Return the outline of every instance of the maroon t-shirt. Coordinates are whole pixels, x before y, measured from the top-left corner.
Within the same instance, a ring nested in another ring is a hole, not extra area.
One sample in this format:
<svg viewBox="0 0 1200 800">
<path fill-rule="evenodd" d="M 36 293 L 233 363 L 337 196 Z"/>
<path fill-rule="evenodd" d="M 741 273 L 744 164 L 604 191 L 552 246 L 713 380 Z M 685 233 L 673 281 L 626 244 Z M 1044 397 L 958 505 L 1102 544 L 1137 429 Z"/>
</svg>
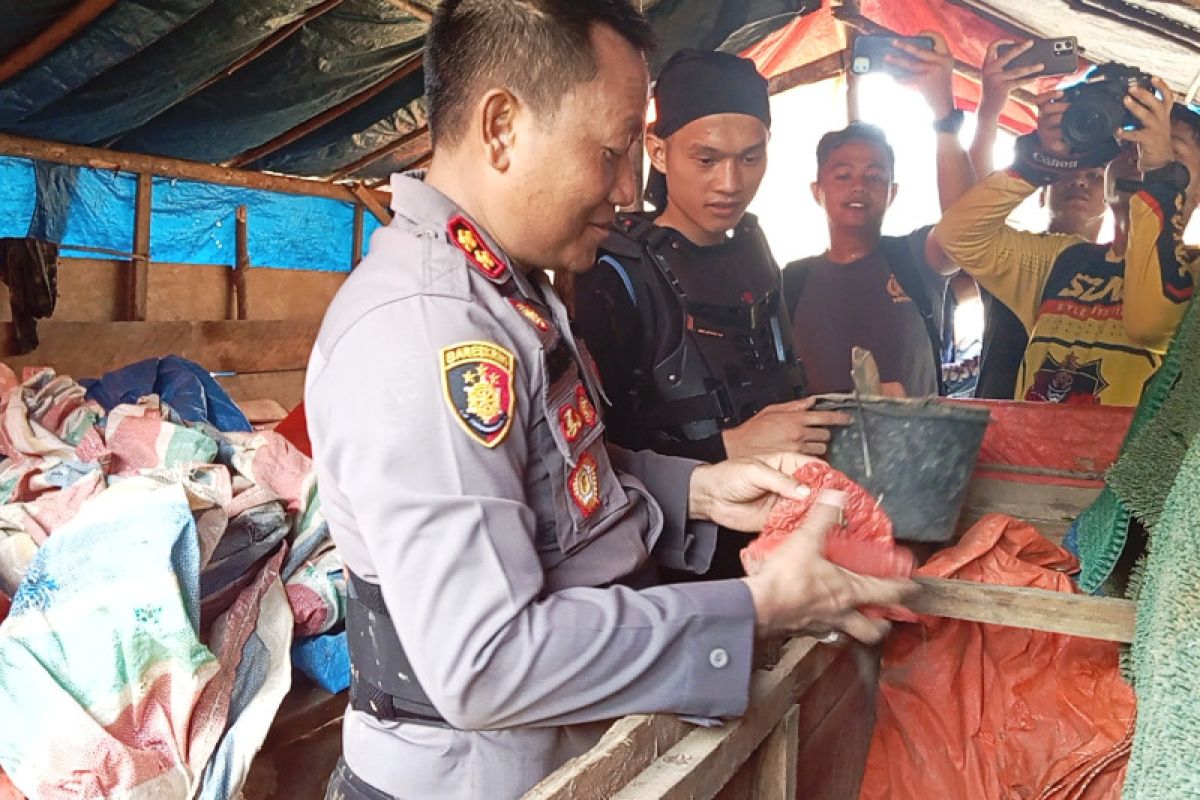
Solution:
<svg viewBox="0 0 1200 800">
<path fill-rule="evenodd" d="M 800 288 L 789 300 L 795 350 L 805 369 L 807 394 L 852 392 L 851 351 L 855 345 L 871 351 L 876 358 L 882 382 L 900 382 L 910 398 L 937 394 L 938 385 L 929 334 L 918 308 L 893 275 L 881 248 L 849 264 L 836 264 L 823 255 L 792 262 L 784 271 L 784 285 Z M 938 320 L 944 299 L 945 281 L 927 268 L 922 268 L 923 282 Z M 796 269 L 807 272 L 802 278 L 792 274 Z"/>
</svg>

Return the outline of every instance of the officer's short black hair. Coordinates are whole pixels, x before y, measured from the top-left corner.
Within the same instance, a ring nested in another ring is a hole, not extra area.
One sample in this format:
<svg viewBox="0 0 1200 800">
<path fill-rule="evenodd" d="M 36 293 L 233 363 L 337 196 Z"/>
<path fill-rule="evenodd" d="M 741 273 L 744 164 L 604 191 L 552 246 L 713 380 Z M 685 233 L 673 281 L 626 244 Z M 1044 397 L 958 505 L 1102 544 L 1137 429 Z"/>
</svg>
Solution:
<svg viewBox="0 0 1200 800">
<path fill-rule="evenodd" d="M 818 174 L 828 161 L 832 152 L 845 144 L 855 141 L 863 141 L 876 145 L 885 152 L 889 171 L 894 174 L 895 166 L 895 154 L 882 129 L 872 124 L 855 120 L 843 129 L 826 133 L 820 140 L 817 147 L 817 158 Z"/>
<path fill-rule="evenodd" d="M 444 0 L 437 7 L 427 34 L 424 61 L 426 95 L 430 130 L 433 143 L 457 141 L 465 129 L 470 106 L 479 93 L 492 86 L 506 86 L 541 115 L 553 116 L 563 97 L 579 84 L 596 78 L 597 70 L 590 37 L 594 25 L 607 25 L 643 53 L 652 47 L 653 35 L 645 17 L 626 0 Z"/>
</svg>

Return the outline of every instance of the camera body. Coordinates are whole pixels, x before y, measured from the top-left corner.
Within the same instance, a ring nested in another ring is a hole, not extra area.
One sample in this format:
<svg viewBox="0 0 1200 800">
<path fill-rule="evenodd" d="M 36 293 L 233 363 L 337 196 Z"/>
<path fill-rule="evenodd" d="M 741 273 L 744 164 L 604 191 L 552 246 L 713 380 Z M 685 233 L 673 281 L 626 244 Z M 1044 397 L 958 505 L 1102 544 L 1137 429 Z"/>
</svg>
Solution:
<svg viewBox="0 0 1200 800">
<path fill-rule="evenodd" d="M 1134 67 L 1118 63 L 1109 63 L 1095 67 L 1083 81 L 1063 91 L 1063 101 L 1069 104 L 1062 118 L 1062 133 L 1065 143 L 1078 153 L 1094 152 L 1113 145 L 1115 131 L 1119 128 L 1140 127 L 1135 117 L 1125 108 L 1124 100 L 1130 89 L 1139 86 L 1154 93 L 1151 76 Z"/>
</svg>

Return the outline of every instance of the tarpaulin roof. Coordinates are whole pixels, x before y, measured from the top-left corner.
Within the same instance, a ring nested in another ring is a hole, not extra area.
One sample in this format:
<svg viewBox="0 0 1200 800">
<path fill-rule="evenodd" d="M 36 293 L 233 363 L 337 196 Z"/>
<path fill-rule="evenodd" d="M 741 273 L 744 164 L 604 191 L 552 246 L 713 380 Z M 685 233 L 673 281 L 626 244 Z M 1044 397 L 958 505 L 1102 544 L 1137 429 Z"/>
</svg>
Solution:
<svg viewBox="0 0 1200 800">
<path fill-rule="evenodd" d="M 427 151 L 420 52 L 433 1 L 397 0 L 0 0 L 0 132 L 47 140 L 309 176 L 332 178 L 377 178 L 418 161 Z M 805 0 L 662 0 L 644 3 L 662 42 L 660 58 L 683 46 L 714 48 L 750 24 L 755 38 L 793 20 Z"/>
<path fill-rule="evenodd" d="M 378 179 L 420 161 L 428 152 L 420 61 L 422 41 L 434 0 L 0 0 L 0 132 L 47 140 L 330 179 Z M 978 68 L 988 41 L 1021 30 L 1040 35 L 1076 35 L 1091 61 L 1123 60 L 1158 72 L 1178 90 L 1187 90 L 1200 63 L 1200 11 L 1195 0 L 851 0 L 834 7 L 830 0 L 640 0 L 662 42 L 651 67 L 682 46 L 747 51 L 770 78 L 840 52 L 845 46 L 844 25 L 873 25 L 907 35 L 929 28 L 943 32 L 962 65 Z M 1006 113 L 1005 124 L 1021 130 L 1033 122 L 1029 110 L 1013 104 Z M 960 75 L 955 89 L 968 109 L 977 101 L 978 86 Z"/>
</svg>

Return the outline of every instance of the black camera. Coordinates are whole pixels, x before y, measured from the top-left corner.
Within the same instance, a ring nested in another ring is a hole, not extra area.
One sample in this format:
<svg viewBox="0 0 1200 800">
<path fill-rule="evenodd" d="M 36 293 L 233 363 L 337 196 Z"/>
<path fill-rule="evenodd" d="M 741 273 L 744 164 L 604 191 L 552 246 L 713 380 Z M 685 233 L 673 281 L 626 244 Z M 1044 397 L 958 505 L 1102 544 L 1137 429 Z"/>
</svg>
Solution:
<svg viewBox="0 0 1200 800">
<path fill-rule="evenodd" d="M 1064 90 L 1062 100 L 1070 104 L 1062 117 L 1062 133 L 1065 143 L 1080 154 L 1091 153 L 1112 147 L 1114 140 L 1114 133 L 1118 128 L 1141 127 L 1135 117 L 1125 108 L 1124 100 L 1130 89 L 1138 85 L 1154 93 L 1151 76 L 1134 67 L 1116 63 L 1108 63 L 1094 68 L 1082 82 Z"/>
</svg>

